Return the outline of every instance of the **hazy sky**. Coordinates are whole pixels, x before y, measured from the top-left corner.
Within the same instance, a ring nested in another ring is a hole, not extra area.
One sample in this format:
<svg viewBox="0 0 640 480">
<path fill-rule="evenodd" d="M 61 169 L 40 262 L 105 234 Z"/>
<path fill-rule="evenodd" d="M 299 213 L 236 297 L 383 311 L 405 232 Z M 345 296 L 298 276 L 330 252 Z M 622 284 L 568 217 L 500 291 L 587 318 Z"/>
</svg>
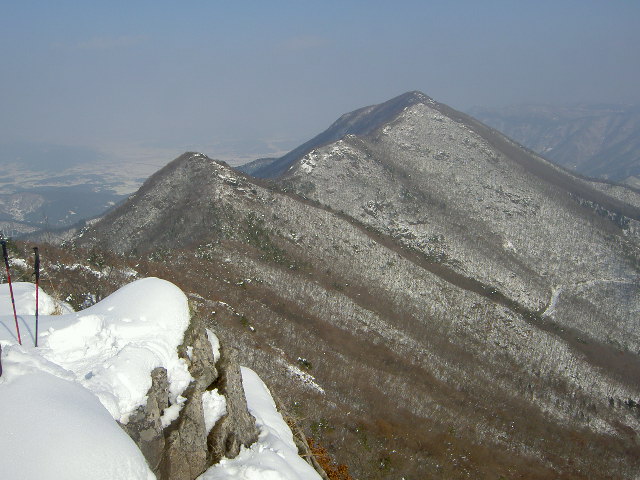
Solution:
<svg viewBox="0 0 640 480">
<path fill-rule="evenodd" d="M 0 143 L 23 141 L 85 146 L 129 158 L 147 149 L 161 155 L 193 149 L 218 157 L 250 157 L 274 149 L 291 148 L 322 131 L 341 114 L 363 106 L 381 102 L 409 90 L 419 90 L 458 109 L 524 103 L 640 103 L 640 1 L 590 0 L 354 1 L 302 0 L 224 1 L 206 0 L 158 1 L 57 1 L 0 0 Z"/>
</svg>

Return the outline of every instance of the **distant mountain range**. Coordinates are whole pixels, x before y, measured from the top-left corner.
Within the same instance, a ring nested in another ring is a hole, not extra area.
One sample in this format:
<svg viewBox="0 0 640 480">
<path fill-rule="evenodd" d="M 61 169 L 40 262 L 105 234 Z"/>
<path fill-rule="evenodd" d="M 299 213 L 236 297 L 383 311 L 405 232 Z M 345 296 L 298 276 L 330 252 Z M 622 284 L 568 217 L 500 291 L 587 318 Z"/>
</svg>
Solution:
<svg viewBox="0 0 640 480">
<path fill-rule="evenodd" d="M 344 115 L 324 132 L 280 158 L 259 160 L 237 170 L 199 153 L 185 153 L 148 179 L 132 197 L 75 237 L 76 248 L 114 251 L 148 273 L 168 276 L 189 294 L 197 311 L 204 312 L 224 341 L 238 349 L 241 363 L 258 371 L 311 435 L 321 440 L 359 478 L 633 478 L 640 469 L 640 332 L 640 194 L 633 189 L 585 179 L 560 168 L 480 122 L 418 92 L 410 92 L 389 101 Z"/>
<path fill-rule="evenodd" d="M 42 229 L 60 229 L 100 215 L 134 191 L 161 163 L 154 161 L 136 162 L 124 164 L 111 161 L 102 153 L 85 147 L 24 143 L 0 144 L 0 230 L 7 236 L 17 236 Z M 622 182 L 640 189 L 640 107 L 586 105 L 567 107 L 530 105 L 500 109 L 476 108 L 469 112 L 475 117 L 559 165 L 586 176 Z M 315 148 L 338 140 L 346 135 L 368 135 L 403 105 L 394 101 L 363 108 L 344 115 L 325 131 L 281 157 L 259 159 L 239 167 L 243 172 L 262 178 L 273 178 L 283 173 L 294 161 Z M 278 151 L 285 142 L 256 143 L 242 148 Z M 217 143 L 216 149 L 230 155 L 228 149 L 238 148 L 237 144 Z"/>
<path fill-rule="evenodd" d="M 573 106 L 522 105 L 499 109 L 485 108 L 475 108 L 468 111 L 471 115 L 563 167 L 568 168 L 586 176 L 607 179 L 617 182 L 622 182 L 640 188 L 640 106 L 579 105 Z"/>
</svg>

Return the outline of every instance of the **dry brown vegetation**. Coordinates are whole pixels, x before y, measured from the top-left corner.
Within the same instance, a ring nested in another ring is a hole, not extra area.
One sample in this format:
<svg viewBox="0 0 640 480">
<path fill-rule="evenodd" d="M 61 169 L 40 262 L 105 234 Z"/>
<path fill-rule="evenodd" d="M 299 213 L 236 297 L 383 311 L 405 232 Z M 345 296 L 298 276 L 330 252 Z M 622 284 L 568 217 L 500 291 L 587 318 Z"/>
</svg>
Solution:
<svg viewBox="0 0 640 480">
<path fill-rule="evenodd" d="M 357 479 L 501 478 L 626 479 L 640 472 L 640 336 L 636 327 L 640 305 L 637 279 L 640 272 L 640 211 L 557 169 L 467 117 L 414 92 L 402 113 L 375 123 L 381 127 L 365 136 L 348 136 L 317 149 L 273 183 L 256 182 L 200 154 L 184 154 L 148 180 L 135 196 L 82 234 L 67 249 L 42 248 L 43 258 L 49 260 L 46 281 L 76 307 L 86 306 L 133 279 L 153 275 L 175 282 L 188 294 L 192 306 L 229 348 L 236 348 L 241 363 L 257 371 L 312 438 Z"/>
<path fill-rule="evenodd" d="M 342 464 L 335 464 L 326 448 L 315 442 L 312 438 L 308 437 L 307 441 L 313 454 L 322 468 L 328 476 L 330 480 L 353 480 L 353 477 L 349 473 L 348 465 Z"/>
<path fill-rule="evenodd" d="M 442 337 L 437 312 L 426 317 L 376 284 L 360 283 L 338 264 L 317 264 L 313 258 L 298 257 L 296 246 L 273 236 L 272 242 L 299 264 L 295 269 L 264 256 L 263 249 L 231 240 L 200 248 L 198 257 L 188 250 L 141 256 L 125 256 L 94 250 L 40 246 L 43 263 L 42 287 L 80 308 L 136 278 L 153 275 L 173 281 L 188 293 L 192 304 L 224 341 L 236 349 L 242 363 L 258 371 L 290 411 L 294 412 L 305 432 L 328 451 L 337 464 L 348 465 L 353 478 L 530 478 L 626 478 L 637 466 L 640 450 L 636 430 L 622 419 L 638 414 L 620 397 L 611 406 L 608 398 L 595 399 L 549 371 L 543 376 L 504 351 L 479 353 L 486 346 L 452 331 Z M 590 418 L 619 418 L 614 425 L 618 433 L 602 434 L 589 427 Z M 385 330 L 388 326 L 425 343 L 422 351 L 401 343 Z M 477 311 L 493 318 L 492 324 L 503 321 L 495 308 L 473 296 Z M 323 394 L 291 373 L 289 366 L 296 366 L 313 376 L 315 382 L 325 390 Z M 15 254 L 29 260 L 30 244 L 17 243 Z M 541 405 L 553 405 L 566 415 L 565 420 L 541 409 Z M 15 271 L 16 281 L 28 279 L 30 272 Z M 367 317 L 370 326 L 362 330 Z"/>
<path fill-rule="evenodd" d="M 628 310 L 636 301 L 637 250 L 634 239 L 605 217 L 596 218 L 561 189 L 564 182 L 541 183 L 553 172 L 522 169 L 523 158 L 508 160 L 506 147 L 491 151 L 491 144 L 437 113 L 435 122 L 424 106 L 413 110 L 406 125 L 391 136 L 365 140 L 351 137 L 325 152 L 329 157 L 302 180 L 310 200 L 251 181 L 201 155 L 185 155 L 154 176 L 131 201 L 83 234 L 75 247 L 42 249 L 48 283 L 76 307 L 84 307 L 135 278 L 154 275 L 174 282 L 188 294 L 192 306 L 228 347 L 237 349 L 240 362 L 256 370 L 311 437 L 355 478 L 379 479 L 468 478 L 631 478 L 640 468 L 640 406 L 637 319 Z M 542 314 L 553 306 L 553 316 Z M 433 145 L 418 141 L 426 136 Z"/>
</svg>

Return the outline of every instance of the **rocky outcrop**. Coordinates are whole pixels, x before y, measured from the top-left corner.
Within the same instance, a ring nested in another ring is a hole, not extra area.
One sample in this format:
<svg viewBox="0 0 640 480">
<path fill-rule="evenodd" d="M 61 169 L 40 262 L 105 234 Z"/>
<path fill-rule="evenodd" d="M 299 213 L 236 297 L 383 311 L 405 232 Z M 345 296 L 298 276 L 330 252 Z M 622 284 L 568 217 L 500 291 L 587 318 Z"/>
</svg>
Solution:
<svg viewBox="0 0 640 480">
<path fill-rule="evenodd" d="M 179 351 L 180 356 L 187 362 L 193 381 L 183 395 L 186 399 L 177 418 L 163 428 L 162 413 L 169 405 L 169 396 L 167 374 L 165 368 L 157 368 L 152 373 L 152 385 L 148 393 L 147 403 L 139 408 L 122 427 L 136 443 L 159 480 L 193 480 L 210 466 L 224 457 L 233 458 L 239 453 L 242 445 L 248 446 L 257 440 L 258 433 L 254 418 L 248 413 L 239 367 L 231 351 L 223 351 L 217 362 L 201 319 L 194 315 Z M 226 414 L 216 424 L 208 435 L 206 431 L 202 399 L 203 392 L 215 390 L 226 397 Z"/>
<path fill-rule="evenodd" d="M 232 350 L 221 349 L 221 357 L 218 363 L 220 372 L 216 385 L 218 392 L 224 395 L 227 400 L 227 415 L 218 421 L 211 431 L 207 439 L 210 456 L 214 464 L 224 457 L 231 458 L 238 454 L 242 445 L 247 445 L 247 441 L 253 442 L 257 436 L 254 418 L 248 412 L 242 385 L 240 369 Z"/>
<path fill-rule="evenodd" d="M 138 446 L 153 471 L 157 472 L 163 456 L 165 441 L 161 420 L 162 411 L 169 406 L 168 383 L 166 369 L 162 368 L 155 368 L 152 373 L 152 385 L 148 392 L 146 405 L 139 407 L 134 414 L 130 416 L 129 423 L 120 425 Z"/>
</svg>

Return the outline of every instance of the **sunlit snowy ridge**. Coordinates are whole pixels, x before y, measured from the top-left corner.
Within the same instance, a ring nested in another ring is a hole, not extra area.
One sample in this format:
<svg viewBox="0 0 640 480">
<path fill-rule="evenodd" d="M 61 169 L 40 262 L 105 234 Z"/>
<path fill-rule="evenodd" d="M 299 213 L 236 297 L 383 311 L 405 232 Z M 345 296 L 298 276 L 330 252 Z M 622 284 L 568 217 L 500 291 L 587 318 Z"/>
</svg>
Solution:
<svg viewBox="0 0 640 480">
<path fill-rule="evenodd" d="M 147 278 L 127 285 L 101 302 L 76 314 L 66 305 L 53 299 L 41 290 L 39 294 L 39 325 L 38 348 L 34 347 L 35 317 L 35 285 L 28 283 L 13 284 L 22 344 L 18 344 L 8 285 L 0 285 L 0 339 L 3 372 L 0 378 L 0 416 L 4 433 L 0 438 L 0 470 L 2 478 L 43 479 L 155 479 L 138 447 L 115 422 L 125 423 L 138 406 L 145 404 L 153 369 L 165 367 L 169 381 L 170 405 L 164 412 L 167 426 L 179 413 L 183 393 L 192 380 L 186 364 L 176 353 L 189 323 L 189 310 L 186 296 L 179 288 L 169 282 L 155 278 Z M 287 479 L 318 478 L 317 473 L 299 457 L 290 431 L 277 411 L 268 391 L 256 374 L 243 368 L 243 381 L 248 405 L 261 432 L 259 442 L 236 457 L 211 467 L 202 477 L 219 479 L 228 478 L 252 479 L 261 478 Z M 204 402 L 208 430 L 225 412 L 225 398 L 213 390 Z M 214 353 L 218 351 L 218 339 L 209 332 Z"/>
</svg>

